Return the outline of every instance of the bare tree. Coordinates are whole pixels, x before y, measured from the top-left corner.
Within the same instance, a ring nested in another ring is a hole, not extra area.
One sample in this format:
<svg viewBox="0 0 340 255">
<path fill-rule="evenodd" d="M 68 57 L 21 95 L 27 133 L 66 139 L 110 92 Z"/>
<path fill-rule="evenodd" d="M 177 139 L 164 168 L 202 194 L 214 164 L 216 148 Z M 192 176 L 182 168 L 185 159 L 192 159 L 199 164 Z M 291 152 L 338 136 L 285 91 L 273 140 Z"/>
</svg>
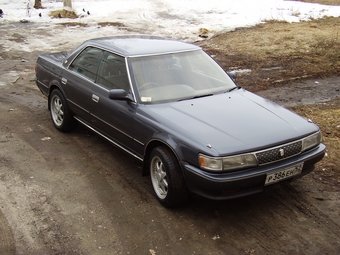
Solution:
<svg viewBox="0 0 340 255">
<path fill-rule="evenodd" d="M 43 7 L 41 1 L 42 0 L 35 0 L 34 8 L 37 9 L 42 9 Z"/>
<path fill-rule="evenodd" d="M 72 8 L 72 0 L 63 0 L 63 4 L 64 8 L 69 9 L 71 10 Z"/>
</svg>

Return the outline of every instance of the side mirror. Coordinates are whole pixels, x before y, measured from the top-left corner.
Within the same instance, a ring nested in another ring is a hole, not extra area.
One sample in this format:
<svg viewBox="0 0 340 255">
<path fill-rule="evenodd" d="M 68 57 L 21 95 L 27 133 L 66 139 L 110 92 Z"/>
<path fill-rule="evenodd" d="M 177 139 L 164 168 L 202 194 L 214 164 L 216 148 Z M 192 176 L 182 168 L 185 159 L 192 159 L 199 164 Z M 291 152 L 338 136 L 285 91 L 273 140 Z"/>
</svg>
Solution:
<svg viewBox="0 0 340 255">
<path fill-rule="evenodd" d="M 113 89 L 109 91 L 109 98 L 115 100 L 122 100 L 129 101 L 133 102 L 133 100 L 127 93 L 124 89 Z"/>
<path fill-rule="evenodd" d="M 227 72 L 228 76 L 235 82 L 236 82 L 237 74 L 237 72 L 235 71 L 230 71 L 232 72 Z"/>
</svg>

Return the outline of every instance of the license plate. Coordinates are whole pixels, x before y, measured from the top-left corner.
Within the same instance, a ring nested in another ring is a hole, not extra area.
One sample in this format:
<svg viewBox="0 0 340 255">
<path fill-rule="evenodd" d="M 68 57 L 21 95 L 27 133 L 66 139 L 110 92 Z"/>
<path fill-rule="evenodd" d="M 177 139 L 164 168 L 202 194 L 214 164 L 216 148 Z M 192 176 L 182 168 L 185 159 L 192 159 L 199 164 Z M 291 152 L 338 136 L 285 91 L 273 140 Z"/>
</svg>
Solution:
<svg viewBox="0 0 340 255">
<path fill-rule="evenodd" d="M 267 174 L 267 176 L 265 182 L 265 186 L 268 185 L 276 183 L 281 181 L 292 177 L 301 173 L 303 166 L 303 164 L 300 164 L 295 166 L 276 172 L 271 174 Z"/>
</svg>

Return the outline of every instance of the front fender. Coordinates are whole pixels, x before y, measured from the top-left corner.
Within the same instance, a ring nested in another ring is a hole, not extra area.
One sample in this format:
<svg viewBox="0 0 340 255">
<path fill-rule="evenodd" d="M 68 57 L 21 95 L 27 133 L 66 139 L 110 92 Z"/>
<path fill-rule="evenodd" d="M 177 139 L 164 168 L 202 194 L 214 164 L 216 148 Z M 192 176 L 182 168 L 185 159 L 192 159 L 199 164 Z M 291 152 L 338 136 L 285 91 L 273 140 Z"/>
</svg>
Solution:
<svg viewBox="0 0 340 255">
<path fill-rule="evenodd" d="M 170 149 L 175 156 L 180 165 L 184 160 L 185 155 L 185 162 L 190 162 L 190 164 L 197 165 L 198 159 L 198 155 L 192 147 L 170 134 L 159 133 L 147 143 L 145 147 L 143 166 L 143 176 L 149 174 L 149 168 L 148 170 L 149 162 L 149 158 L 151 153 L 153 149 L 159 146 L 164 146 Z"/>
</svg>

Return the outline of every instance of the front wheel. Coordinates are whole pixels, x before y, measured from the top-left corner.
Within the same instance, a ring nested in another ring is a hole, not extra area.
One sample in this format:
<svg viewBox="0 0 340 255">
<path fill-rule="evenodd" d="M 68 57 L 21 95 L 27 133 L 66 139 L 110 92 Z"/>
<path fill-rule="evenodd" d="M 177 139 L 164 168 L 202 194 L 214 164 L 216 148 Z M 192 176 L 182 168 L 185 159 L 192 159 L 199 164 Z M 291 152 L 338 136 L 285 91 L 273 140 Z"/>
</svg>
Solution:
<svg viewBox="0 0 340 255">
<path fill-rule="evenodd" d="M 76 125 L 76 121 L 70 111 L 67 104 L 65 99 L 61 92 L 57 89 L 54 89 L 51 94 L 49 104 L 50 102 L 50 113 L 52 121 L 55 127 L 60 131 L 64 132 L 68 132 L 74 129 Z"/>
<path fill-rule="evenodd" d="M 168 207 L 172 207 L 177 206 L 186 202 L 189 196 L 189 193 L 182 173 L 178 161 L 175 156 L 168 148 L 162 146 L 160 147 L 156 147 L 152 152 L 150 156 L 150 164 L 149 164 L 151 180 L 152 182 L 153 188 L 158 200 L 163 206 Z"/>
</svg>

